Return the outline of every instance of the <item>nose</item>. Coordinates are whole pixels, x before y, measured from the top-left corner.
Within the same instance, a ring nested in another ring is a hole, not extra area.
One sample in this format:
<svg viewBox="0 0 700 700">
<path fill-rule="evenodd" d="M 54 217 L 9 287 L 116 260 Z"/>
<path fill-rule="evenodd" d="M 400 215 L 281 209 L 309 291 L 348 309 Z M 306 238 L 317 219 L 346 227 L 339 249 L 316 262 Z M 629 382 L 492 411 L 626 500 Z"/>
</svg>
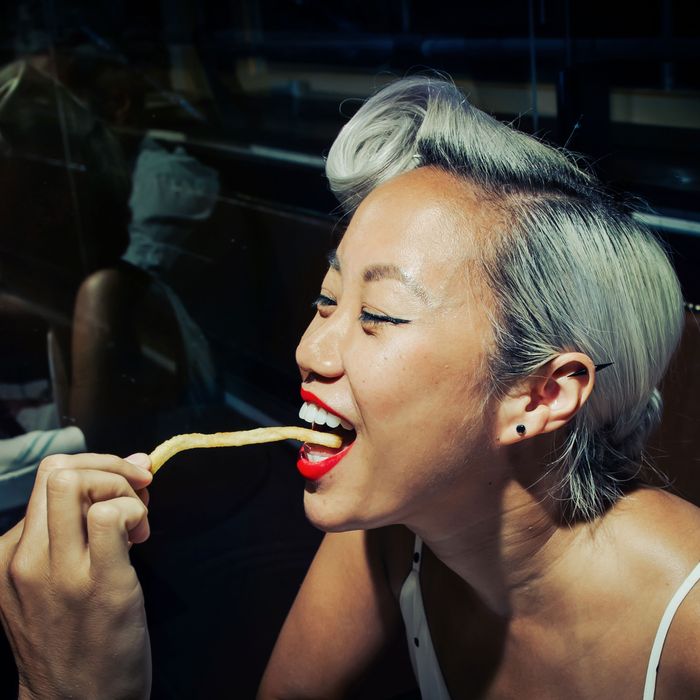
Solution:
<svg viewBox="0 0 700 700">
<path fill-rule="evenodd" d="M 336 311 L 327 318 L 322 318 L 318 313 L 314 318 L 303 335 L 296 349 L 296 360 L 303 377 L 306 378 L 311 374 L 328 379 L 337 378 L 344 373 L 341 348 L 347 324 L 338 308 Z"/>
</svg>

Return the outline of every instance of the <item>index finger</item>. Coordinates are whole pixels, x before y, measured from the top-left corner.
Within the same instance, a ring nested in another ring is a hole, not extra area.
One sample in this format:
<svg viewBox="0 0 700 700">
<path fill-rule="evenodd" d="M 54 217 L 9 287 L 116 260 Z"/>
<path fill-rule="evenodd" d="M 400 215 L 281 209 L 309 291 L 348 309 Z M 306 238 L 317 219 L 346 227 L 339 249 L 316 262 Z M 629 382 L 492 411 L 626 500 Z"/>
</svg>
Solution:
<svg viewBox="0 0 700 700">
<path fill-rule="evenodd" d="M 133 489 L 124 478 L 111 472 L 86 469 L 82 470 L 60 470 L 52 474 L 47 483 L 47 519 L 50 559 L 52 570 L 64 572 L 77 569 L 87 551 L 86 517 L 94 504 L 124 497 L 129 497 L 137 503 L 139 508 L 145 508 Z"/>
<path fill-rule="evenodd" d="M 126 460 L 113 455 L 83 453 L 76 455 L 54 455 L 46 458 L 42 461 L 38 470 L 25 518 L 25 524 L 22 539 L 45 535 L 47 528 L 47 482 L 49 475 L 58 469 L 93 470 L 102 470 L 123 476 L 134 489 L 142 489 L 151 482 L 152 476 L 147 469 Z"/>
</svg>

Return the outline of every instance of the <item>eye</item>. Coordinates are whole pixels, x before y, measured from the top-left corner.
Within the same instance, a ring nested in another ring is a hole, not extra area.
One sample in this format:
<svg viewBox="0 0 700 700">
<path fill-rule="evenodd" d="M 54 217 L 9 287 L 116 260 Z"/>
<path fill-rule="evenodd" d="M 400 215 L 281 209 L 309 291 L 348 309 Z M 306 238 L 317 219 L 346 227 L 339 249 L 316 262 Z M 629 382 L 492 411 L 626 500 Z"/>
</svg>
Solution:
<svg viewBox="0 0 700 700">
<path fill-rule="evenodd" d="M 411 322 L 410 320 L 389 316 L 388 315 L 372 313 L 363 308 L 359 317 L 360 322 L 365 326 L 376 327 L 382 324 L 387 324 L 396 325 L 407 324 Z"/>
<path fill-rule="evenodd" d="M 333 307 L 337 305 L 336 300 L 324 294 L 320 294 L 312 303 L 312 307 L 316 309 L 322 316 L 326 316 L 328 313 L 329 307 Z"/>
</svg>

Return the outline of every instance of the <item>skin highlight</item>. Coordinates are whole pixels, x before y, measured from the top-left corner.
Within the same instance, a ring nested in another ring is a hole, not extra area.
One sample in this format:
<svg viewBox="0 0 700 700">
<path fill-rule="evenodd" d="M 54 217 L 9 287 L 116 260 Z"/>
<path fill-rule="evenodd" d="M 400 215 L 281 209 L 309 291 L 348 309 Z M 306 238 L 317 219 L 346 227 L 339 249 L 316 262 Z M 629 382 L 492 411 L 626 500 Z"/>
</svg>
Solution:
<svg viewBox="0 0 700 700">
<path fill-rule="evenodd" d="M 407 211 L 406 204 L 418 193 L 412 188 L 389 188 L 367 199 L 352 221 L 337 252 L 340 270 L 331 267 L 322 285 L 321 294 L 332 303 L 322 304 L 300 343 L 297 356 L 305 385 L 355 425 L 358 436 L 351 454 L 336 467 L 328 481 L 317 484 L 312 499 L 307 492 L 307 514 L 325 529 L 386 524 L 400 507 L 402 520 L 410 517 L 411 504 L 373 503 L 374 494 L 390 492 L 406 493 L 406 480 L 415 480 L 412 492 L 427 494 L 463 470 L 452 444 L 427 444 L 420 437 L 423 431 L 445 432 L 444 420 L 450 420 L 456 441 L 471 440 L 483 392 L 478 366 L 482 356 L 482 339 L 488 331 L 486 323 L 470 305 L 470 281 L 465 278 L 460 261 L 466 255 L 450 213 L 431 197 Z M 395 429 L 405 432 L 407 421 L 420 429 L 405 450 L 416 455 L 414 471 L 401 456 L 393 456 Z M 355 505 L 337 503 L 337 497 L 366 503 L 359 520 L 342 521 Z M 386 464 L 380 475 L 353 468 L 353 463 L 365 463 L 368 458 Z M 362 313 L 405 320 L 401 325 L 360 321 Z M 427 459 L 443 464 L 439 480 L 422 468 Z M 459 393 L 452 415 L 444 415 L 445 396 Z M 392 266 L 402 273 L 377 277 L 373 272 Z M 332 499 L 322 504 L 331 484 L 342 482 Z M 410 375 L 420 366 L 420 380 Z M 474 333 L 473 318 L 482 326 Z M 416 284 L 428 292 L 419 293 L 415 293 Z M 313 378 L 318 378 L 319 389 L 313 387 Z M 410 391 L 414 386 L 422 387 L 418 393 Z M 396 406 L 407 408 L 397 415 Z"/>
<path fill-rule="evenodd" d="M 488 398 L 479 370 L 487 363 L 482 339 L 490 334 L 486 312 L 475 304 L 474 282 L 465 276 L 463 262 L 476 254 L 475 233 L 453 216 L 448 174 L 424 167 L 377 188 L 360 207 L 347 232 L 322 287 L 322 294 L 336 303 L 322 305 L 299 346 L 298 358 L 304 380 L 321 381 L 316 393 L 334 397 L 335 406 L 355 423 L 359 435 L 352 453 L 304 499 L 309 518 L 326 531 L 402 523 L 421 536 L 445 564 L 471 583 L 481 580 L 477 589 L 501 612 L 511 609 L 511 584 L 489 562 L 499 561 L 503 542 L 513 542 L 521 532 L 529 533 L 527 542 L 509 546 L 507 567 L 517 581 L 527 581 L 529 567 L 538 568 L 532 553 L 548 545 L 558 528 L 544 498 L 552 482 L 543 478 L 536 487 L 513 479 L 509 453 L 502 447 L 520 439 L 512 427 L 526 418 L 531 435 L 544 434 L 561 427 L 588 396 L 593 384 L 590 373 L 578 380 L 565 378 L 580 366 L 592 367 L 590 359 L 579 353 L 563 353 L 539 380 L 535 378 L 504 401 Z M 404 328 L 385 323 L 380 330 L 365 327 L 356 317 L 364 308 L 409 320 Z M 462 206 L 470 202 L 477 222 L 486 216 L 475 191 L 470 198 L 461 186 Z M 355 516 L 349 514 L 361 500 L 362 508 Z M 413 292 L 417 284 L 423 291 L 417 301 Z M 558 548 L 568 548 L 568 535 Z M 392 271 L 378 277 L 376 270 Z"/>
<path fill-rule="evenodd" d="M 305 509 L 310 521 L 328 533 L 282 631 L 261 686 L 259 697 L 341 696 L 391 644 L 401 626 L 398 598 L 410 565 L 414 533 L 424 541 L 421 587 L 433 644 L 451 697 L 559 697 L 557 689 L 577 688 L 580 697 L 639 698 L 651 641 L 668 596 L 697 562 L 698 538 L 678 535 L 700 527 L 697 509 L 651 487 L 633 490 L 599 519 L 569 524 L 554 494 L 559 478 L 547 466 L 557 432 L 574 417 L 596 388 L 593 359 L 580 352 L 563 352 L 497 397 L 484 377 L 492 345 L 489 294 L 474 271 L 491 214 L 476 188 L 454 187 L 453 176 L 433 168 L 419 168 L 376 187 L 359 206 L 337 251 L 337 263 L 322 282 L 323 301 L 296 351 L 304 386 L 354 423 L 358 437 L 351 453 L 328 474 L 305 490 Z M 660 678 L 657 697 L 673 697 L 687 671 L 670 661 Z M 680 621 L 666 643 L 679 655 L 694 633 Z M 364 323 L 363 312 L 407 319 L 407 324 Z M 408 277 L 433 301 L 429 307 L 402 282 Z M 302 647 L 315 663 L 300 666 L 292 650 Z M 327 629 L 332 617 L 333 648 L 343 649 L 342 663 L 331 651 Z M 700 594 L 692 592 L 686 604 L 690 610 L 700 610 Z M 377 280 L 367 270 L 399 270 Z M 458 191 L 462 216 L 454 216 L 454 192 Z M 524 437 L 515 430 L 520 423 L 528 429 Z"/>
</svg>

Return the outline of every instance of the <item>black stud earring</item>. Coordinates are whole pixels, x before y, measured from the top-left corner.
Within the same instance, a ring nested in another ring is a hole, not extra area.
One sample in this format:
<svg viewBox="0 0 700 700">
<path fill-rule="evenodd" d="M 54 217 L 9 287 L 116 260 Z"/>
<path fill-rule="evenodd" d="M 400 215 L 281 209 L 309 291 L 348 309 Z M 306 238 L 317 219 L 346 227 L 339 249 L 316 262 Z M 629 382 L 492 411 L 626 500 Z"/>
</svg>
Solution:
<svg viewBox="0 0 700 700">
<path fill-rule="evenodd" d="M 517 433 L 521 436 L 525 435 L 526 431 L 526 427 L 522 424 L 517 424 L 516 429 Z"/>
</svg>

